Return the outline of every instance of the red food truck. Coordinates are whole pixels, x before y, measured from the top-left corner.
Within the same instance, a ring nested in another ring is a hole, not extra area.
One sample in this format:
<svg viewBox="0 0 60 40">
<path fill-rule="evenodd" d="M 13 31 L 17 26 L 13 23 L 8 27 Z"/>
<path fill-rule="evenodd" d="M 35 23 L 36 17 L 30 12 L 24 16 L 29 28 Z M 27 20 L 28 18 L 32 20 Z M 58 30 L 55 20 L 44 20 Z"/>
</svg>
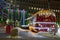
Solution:
<svg viewBox="0 0 60 40">
<path fill-rule="evenodd" d="M 47 32 L 51 31 L 54 32 L 55 28 L 56 17 L 54 12 L 53 12 L 49 10 L 43 10 L 41 11 L 40 11 L 36 13 L 35 14 L 35 20 L 34 18 L 35 21 L 33 23 L 33 28 L 30 29 L 38 30 L 36 31 L 38 32 Z"/>
</svg>

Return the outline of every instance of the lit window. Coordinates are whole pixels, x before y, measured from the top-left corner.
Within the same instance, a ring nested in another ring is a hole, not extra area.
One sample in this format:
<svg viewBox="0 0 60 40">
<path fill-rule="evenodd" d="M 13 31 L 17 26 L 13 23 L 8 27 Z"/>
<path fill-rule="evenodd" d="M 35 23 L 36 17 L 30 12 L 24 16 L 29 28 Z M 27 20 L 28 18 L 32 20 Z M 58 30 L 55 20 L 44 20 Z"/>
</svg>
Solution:
<svg viewBox="0 0 60 40">
<path fill-rule="evenodd" d="M 37 7 L 34 7 L 34 11 L 36 8 Z"/>
<path fill-rule="evenodd" d="M 33 9 L 33 7 L 30 8 Z"/>
<path fill-rule="evenodd" d="M 57 11 L 60 12 L 60 10 Z"/>
<path fill-rule="evenodd" d="M 57 12 L 59 10 L 54 10 Z"/>
<path fill-rule="evenodd" d="M 56 11 L 54 10 L 53 10 L 54 12 Z"/>
<path fill-rule="evenodd" d="M 38 7 L 37 10 L 39 10 Z"/>
<path fill-rule="evenodd" d="M 41 8 L 38 9 L 41 10 Z"/>
</svg>

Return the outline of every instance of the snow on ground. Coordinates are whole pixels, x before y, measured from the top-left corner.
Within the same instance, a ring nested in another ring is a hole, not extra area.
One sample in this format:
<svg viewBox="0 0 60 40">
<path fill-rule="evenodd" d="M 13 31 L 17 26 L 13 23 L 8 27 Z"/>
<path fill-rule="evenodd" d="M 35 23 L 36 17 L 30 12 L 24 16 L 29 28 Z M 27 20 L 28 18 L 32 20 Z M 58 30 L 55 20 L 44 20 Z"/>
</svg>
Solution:
<svg viewBox="0 0 60 40">
<path fill-rule="evenodd" d="M 18 27 L 15 28 L 13 28 L 18 30 L 18 35 L 25 38 L 31 37 L 40 38 L 45 38 L 47 37 L 37 34 L 39 33 L 34 33 L 30 31 L 27 31 Z"/>
</svg>

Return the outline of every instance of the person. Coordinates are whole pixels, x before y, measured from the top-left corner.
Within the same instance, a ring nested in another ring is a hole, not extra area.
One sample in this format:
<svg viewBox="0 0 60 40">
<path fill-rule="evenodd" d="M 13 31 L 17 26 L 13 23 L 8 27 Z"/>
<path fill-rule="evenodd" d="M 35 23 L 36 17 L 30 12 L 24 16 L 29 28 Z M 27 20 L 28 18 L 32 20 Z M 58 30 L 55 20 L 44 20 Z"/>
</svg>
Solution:
<svg viewBox="0 0 60 40">
<path fill-rule="evenodd" d="M 55 25 L 54 34 L 55 36 L 56 34 L 58 29 L 57 25 Z"/>
<path fill-rule="evenodd" d="M 9 34 L 10 34 L 10 30 L 11 30 L 9 23 L 6 27 L 6 33 Z"/>
</svg>

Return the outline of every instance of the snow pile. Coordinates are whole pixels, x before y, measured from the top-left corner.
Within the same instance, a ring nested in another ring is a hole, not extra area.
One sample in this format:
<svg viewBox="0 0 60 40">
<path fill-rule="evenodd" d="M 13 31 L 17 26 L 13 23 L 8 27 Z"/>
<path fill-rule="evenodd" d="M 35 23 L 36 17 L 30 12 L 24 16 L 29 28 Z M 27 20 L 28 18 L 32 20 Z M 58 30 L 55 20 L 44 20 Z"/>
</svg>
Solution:
<svg viewBox="0 0 60 40">
<path fill-rule="evenodd" d="M 27 31 L 23 29 L 19 28 L 17 28 L 18 30 L 18 35 L 24 37 L 34 37 L 34 35 L 31 31 Z"/>
<path fill-rule="evenodd" d="M 27 31 L 18 27 L 17 27 L 13 29 L 17 29 L 18 31 L 18 35 L 22 37 L 23 38 L 35 37 L 36 38 L 47 38 L 43 36 L 38 34 L 39 33 L 34 33 L 30 31 Z"/>
</svg>

